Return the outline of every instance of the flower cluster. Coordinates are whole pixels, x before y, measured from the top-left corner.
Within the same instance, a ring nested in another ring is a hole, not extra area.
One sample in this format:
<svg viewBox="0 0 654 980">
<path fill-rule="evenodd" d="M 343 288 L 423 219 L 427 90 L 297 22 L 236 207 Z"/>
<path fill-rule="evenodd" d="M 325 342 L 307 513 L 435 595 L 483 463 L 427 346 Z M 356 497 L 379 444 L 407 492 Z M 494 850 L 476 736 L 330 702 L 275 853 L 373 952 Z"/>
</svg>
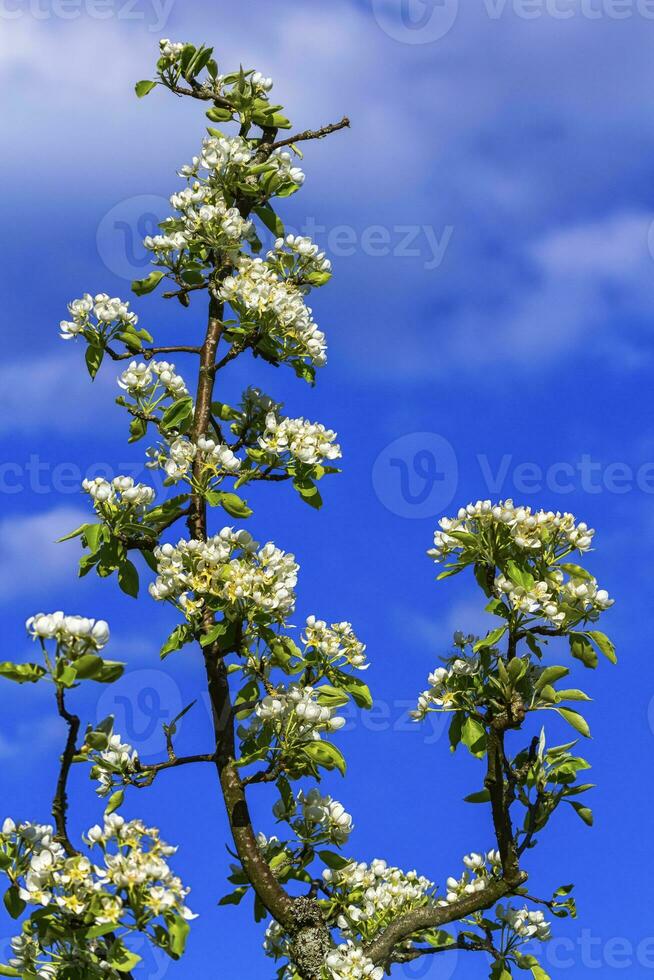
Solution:
<svg viewBox="0 0 654 980">
<path fill-rule="evenodd" d="M 394 917 L 433 902 L 434 884 L 414 871 L 404 872 L 396 867 L 389 867 L 385 861 L 378 859 L 369 864 L 353 862 L 339 871 L 329 869 L 323 870 L 323 878 L 330 891 L 332 899 L 337 899 L 340 909 L 338 926 L 346 937 L 353 939 L 360 935 L 367 939 Z"/>
<path fill-rule="evenodd" d="M 172 600 L 179 604 L 191 619 L 207 601 L 212 607 L 221 608 L 235 615 L 247 617 L 263 616 L 272 621 L 282 622 L 294 607 L 298 567 L 292 554 L 284 553 L 270 542 L 261 547 L 247 531 L 224 528 L 221 532 L 205 541 L 193 540 L 180 540 L 177 545 L 165 544 L 155 549 L 158 577 L 150 587 L 150 593 L 156 600 Z"/>
<path fill-rule="evenodd" d="M 328 796 L 323 796 L 316 787 L 307 792 L 300 790 L 297 799 L 286 801 L 279 799 L 272 810 L 276 817 L 289 823 L 299 840 L 315 843 L 328 842 L 341 846 L 346 843 L 353 829 L 353 820 L 351 815 L 346 812 L 342 804 Z"/>
<path fill-rule="evenodd" d="M 145 248 L 155 253 L 161 262 L 170 265 L 172 261 L 171 253 L 180 252 L 190 247 L 194 249 L 211 248 L 226 250 L 238 248 L 244 240 L 250 240 L 254 230 L 252 220 L 242 217 L 237 207 L 229 207 L 220 191 L 195 181 L 186 188 L 170 197 L 170 204 L 181 214 L 164 220 L 160 226 L 164 234 L 145 237 L 144 242 Z"/>
<path fill-rule="evenodd" d="M 313 321 L 310 308 L 305 305 L 301 290 L 290 282 L 281 280 L 268 263 L 261 259 L 241 256 L 237 263 L 238 274 L 227 278 L 221 286 L 220 295 L 227 302 L 246 320 L 253 321 L 277 347 L 279 358 L 293 357 L 306 358 L 316 367 L 326 364 L 326 347 L 324 335 Z"/>
<path fill-rule="evenodd" d="M 121 374 L 118 380 L 118 385 L 130 395 L 140 401 L 149 400 L 150 408 L 154 407 L 153 402 L 158 403 L 167 397 L 176 400 L 188 396 L 189 392 L 183 378 L 176 373 L 175 365 L 164 361 L 151 361 L 147 363 L 133 360 Z"/>
<path fill-rule="evenodd" d="M 370 665 L 366 663 L 366 646 L 358 640 L 350 623 L 346 622 L 334 623 L 328 626 L 326 622 L 311 615 L 307 619 L 305 628 L 301 638 L 305 645 L 317 651 L 323 660 L 331 664 L 343 665 L 347 664 L 359 670 L 365 670 Z"/>
<path fill-rule="evenodd" d="M 86 838 L 90 847 L 100 850 L 91 858 L 80 852 L 70 856 L 55 839 L 52 827 L 26 823 L 17 826 L 12 819 L 5 820 L 0 837 L 3 866 L 17 884 L 20 897 L 28 905 L 47 908 L 60 918 L 59 928 L 53 929 L 53 936 L 63 938 L 68 942 L 53 941 L 51 946 L 31 935 L 29 925 L 23 935 L 12 943 L 14 955 L 10 965 L 30 975 L 51 979 L 61 975 L 66 966 L 75 963 L 85 976 L 117 976 L 104 959 L 106 946 L 85 940 L 84 929 L 107 924 L 116 931 L 122 927 L 130 931 L 129 919 L 135 916 L 144 932 L 151 926 L 160 931 L 175 915 L 185 919 L 194 917 L 184 903 L 188 891 L 170 869 L 166 859 L 176 851 L 161 841 L 156 828 L 147 828 L 138 820 L 127 822 L 116 813 L 106 817 L 104 825 L 91 828 Z"/>
<path fill-rule="evenodd" d="M 287 688 L 280 688 L 266 695 L 256 706 L 256 717 L 262 722 L 270 724 L 279 733 L 283 733 L 285 740 L 295 739 L 304 740 L 319 740 L 321 731 L 336 731 L 343 727 L 347 721 L 342 717 L 334 715 L 334 708 L 319 703 L 320 691 L 310 686 L 305 686 L 292 682 Z"/>
<path fill-rule="evenodd" d="M 439 710 L 446 709 L 454 704 L 457 692 L 453 688 L 452 682 L 463 676 L 469 676 L 480 671 L 480 663 L 478 657 L 460 657 L 453 660 L 449 668 L 441 667 L 436 668 L 428 677 L 430 688 L 422 692 L 419 697 L 417 708 L 411 712 L 412 718 L 417 721 L 422 720 L 431 709 Z"/>
<path fill-rule="evenodd" d="M 165 38 L 160 40 L 160 57 L 168 62 L 173 63 L 178 60 L 185 46 L 184 42 L 173 42 L 169 39 Z"/>
<path fill-rule="evenodd" d="M 82 484 L 84 491 L 88 493 L 93 501 L 95 508 L 102 516 L 106 515 L 108 507 L 115 507 L 121 510 L 140 511 L 153 503 L 156 495 L 154 489 L 144 484 L 136 484 L 132 477 L 125 476 L 118 476 L 110 482 L 100 477 L 91 480 L 85 479 Z"/>
<path fill-rule="evenodd" d="M 190 479 L 190 473 L 197 457 L 201 460 L 203 475 L 208 483 L 215 477 L 221 478 L 227 475 L 234 475 L 240 470 L 241 462 L 230 447 L 203 435 L 194 443 L 184 436 L 179 436 L 165 446 L 148 450 L 150 461 L 147 465 L 152 468 L 156 467 L 162 469 L 171 483 L 176 483 L 184 479 Z"/>
<path fill-rule="evenodd" d="M 584 523 L 577 524 L 573 514 L 540 510 L 534 513 L 529 506 L 516 506 L 511 499 L 493 505 L 490 500 L 478 501 L 460 509 L 456 518 L 442 518 L 439 522 L 442 531 L 435 532 L 434 547 L 429 553 L 438 563 L 451 553 L 462 549 L 462 540 L 452 535 L 452 532 L 483 536 L 492 528 L 504 530 L 516 547 L 527 552 L 555 551 L 560 550 L 585 552 L 590 549 L 595 532 Z"/>
<path fill-rule="evenodd" d="M 98 750 L 91 749 L 88 754 L 89 761 L 93 763 L 91 771 L 91 777 L 99 782 L 97 790 L 98 795 L 105 797 L 111 793 L 117 786 L 130 783 L 133 775 L 138 772 L 139 766 L 138 753 L 128 744 L 121 741 L 120 735 L 112 733 L 107 736 L 106 747 Z"/>
<path fill-rule="evenodd" d="M 456 903 L 462 898 L 483 891 L 487 886 L 490 879 L 501 872 L 501 859 L 498 851 L 492 850 L 485 854 L 472 853 L 463 859 L 466 870 L 459 879 L 452 877 L 448 877 L 446 884 L 447 891 L 444 899 L 439 900 L 438 905 L 445 906 Z"/>
<path fill-rule="evenodd" d="M 546 578 L 524 584 L 513 581 L 502 574 L 498 575 L 495 581 L 495 589 L 498 596 L 507 598 L 512 609 L 536 617 L 542 617 L 556 626 L 563 626 L 567 621 L 583 619 L 594 620 L 614 603 L 605 589 L 599 589 L 596 579 L 586 574 L 581 575 L 573 574 L 566 580 L 562 570 L 555 568 L 547 573 Z"/>
<path fill-rule="evenodd" d="M 26 627 L 29 634 L 34 638 L 43 641 L 53 639 L 69 658 L 74 659 L 86 653 L 99 651 L 108 643 L 110 634 L 108 624 L 103 620 L 97 620 L 75 615 L 65 615 L 61 610 L 50 614 L 39 613 L 27 620 Z"/>
<path fill-rule="evenodd" d="M 372 961 L 367 958 L 360 947 L 355 946 L 351 941 L 340 946 L 328 955 L 326 961 L 332 980 L 382 980 L 384 973 L 383 967 L 376 967 Z"/>
<path fill-rule="evenodd" d="M 243 439 L 249 434 L 260 434 L 265 430 L 267 416 L 271 413 L 279 415 L 283 406 L 255 387 L 250 386 L 242 393 L 238 414 L 231 426 L 232 432 L 237 436 Z"/>
<path fill-rule="evenodd" d="M 319 282 L 331 273 L 331 263 L 325 255 L 309 237 L 288 235 L 284 238 L 278 238 L 274 244 L 274 248 L 266 255 L 267 261 L 281 274 L 298 281 Z"/>
<path fill-rule="evenodd" d="M 300 187 L 304 183 L 305 175 L 300 167 L 294 165 L 293 158 L 289 152 L 281 149 L 276 149 L 268 160 L 269 166 L 272 166 L 278 179 L 288 178 L 284 183 L 289 183 L 295 187 Z"/>
<path fill-rule="evenodd" d="M 606 591 L 599 588 L 596 580 L 580 566 L 565 561 L 574 550 L 584 553 L 590 549 L 595 532 L 583 522 L 577 523 L 572 514 L 548 511 L 533 512 L 530 507 L 515 505 L 511 499 L 494 505 L 488 499 L 461 508 L 456 518 L 442 518 L 429 554 L 437 563 L 453 557 L 443 575 L 452 574 L 471 564 L 493 570 L 488 585 L 512 612 L 525 616 L 543 619 L 559 628 L 569 627 L 583 620 L 594 620 L 614 603 Z"/>
<path fill-rule="evenodd" d="M 505 907 L 498 905 L 496 909 L 496 915 L 499 921 L 505 924 L 519 938 L 525 941 L 534 939 L 543 942 L 551 939 L 551 926 L 545 919 L 543 912 L 536 910 L 530 910 L 526 908 L 516 909 L 510 906 Z"/>
<path fill-rule="evenodd" d="M 336 442 L 336 433 L 319 423 L 312 423 L 302 418 L 279 418 L 276 412 L 272 411 L 267 414 L 263 434 L 258 440 L 260 448 L 264 451 L 268 462 L 287 465 L 290 461 L 313 466 L 319 465 L 326 461 L 332 461 L 341 457 L 341 448 Z"/>
<path fill-rule="evenodd" d="M 88 337 L 99 334 L 106 335 L 107 331 L 113 332 L 112 328 L 122 328 L 135 327 L 138 319 L 135 313 L 129 311 L 129 304 L 119 298 L 112 298 L 107 294 L 98 294 L 94 296 L 86 294 L 80 299 L 73 300 L 67 307 L 71 316 L 71 321 L 61 321 L 60 328 L 62 339 L 68 340 L 82 334 Z"/>
</svg>

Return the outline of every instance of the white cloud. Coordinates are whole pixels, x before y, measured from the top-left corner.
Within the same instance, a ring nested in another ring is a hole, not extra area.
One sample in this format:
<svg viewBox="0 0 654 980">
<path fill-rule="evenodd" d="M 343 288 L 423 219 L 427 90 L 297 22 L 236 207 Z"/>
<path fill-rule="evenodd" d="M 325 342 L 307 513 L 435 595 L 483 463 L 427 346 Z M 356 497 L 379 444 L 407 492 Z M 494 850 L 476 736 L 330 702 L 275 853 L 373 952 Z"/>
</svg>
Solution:
<svg viewBox="0 0 654 980">
<path fill-rule="evenodd" d="M 76 577 L 76 566 L 79 555 L 79 541 L 57 543 L 57 539 L 74 529 L 89 518 L 88 511 L 62 506 L 41 514 L 24 517 L 7 517 L 0 522 L 0 603 L 5 603 L 18 595 L 31 595 L 37 601 L 50 595 L 67 582 L 74 584 Z"/>
<path fill-rule="evenodd" d="M 83 360 L 83 345 L 70 343 L 67 352 L 34 359 L 26 355 L 25 360 L 0 363 L 0 431 L 15 434 L 33 431 L 67 433 L 88 432 L 90 424 L 98 424 L 107 413 L 107 405 L 111 408 L 112 397 L 116 391 L 114 377 L 115 372 L 103 369 L 93 383 L 87 373 Z"/>
<path fill-rule="evenodd" d="M 393 620 L 401 636 L 410 636 L 413 641 L 413 648 L 417 650 L 421 658 L 430 657 L 434 659 L 434 666 L 440 657 L 447 655 L 452 649 L 453 634 L 458 631 L 468 634 L 482 636 L 496 624 L 480 605 L 471 600 L 461 600 L 454 603 L 443 618 L 433 618 L 420 614 L 416 610 L 403 607 L 399 607 L 392 612 Z"/>
<path fill-rule="evenodd" d="M 26 756 L 33 756 L 51 750 L 58 745 L 62 745 L 62 740 L 65 736 L 65 729 L 63 721 L 54 715 L 49 717 L 34 718 L 33 720 L 20 722 L 10 733 L 6 731 L 0 734 L 0 758 L 3 762 L 20 761 L 24 760 Z"/>
</svg>

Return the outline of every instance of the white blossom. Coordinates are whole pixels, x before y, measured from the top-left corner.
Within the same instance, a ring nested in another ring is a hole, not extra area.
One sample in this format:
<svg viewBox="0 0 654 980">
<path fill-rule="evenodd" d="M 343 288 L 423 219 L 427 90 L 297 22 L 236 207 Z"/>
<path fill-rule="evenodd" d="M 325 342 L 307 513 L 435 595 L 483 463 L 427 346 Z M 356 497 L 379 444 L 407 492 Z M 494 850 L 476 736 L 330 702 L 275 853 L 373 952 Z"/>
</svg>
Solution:
<svg viewBox="0 0 654 980">
<path fill-rule="evenodd" d="M 129 304 L 117 297 L 112 298 L 107 294 L 98 294 L 94 296 L 86 294 L 80 299 L 73 300 L 67 307 L 71 316 L 71 321 L 61 321 L 60 328 L 60 335 L 62 339 L 69 340 L 88 330 L 94 333 L 105 333 L 111 327 L 122 328 L 135 327 L 138 321 L 137 315 L 129 311 Z"/>
<path fill-rule="evenodd" d="M 520 938 L 524 940 L 531 940 L 548 941 L 551 937 L 551 925 L 545 919 L 543 912 L 538 910 L 530 910 L 526 908 L 517 909 L 511 906 L 504 907 L 499 904 L 496 909 L 497 918 L 504 923 Z"/>
<path fill-rule="evenodd" d="M 27 620 L 26 627 L 29 634 L 34 638 L 44 640 L 53 639 L 64 648 L 68 654 L 75 657 L 91 650 L 100 650 L 108 643 L 110 634 L 108 624 L 103 620 L 97 620 L 75 615 L 66 615 L 60 611 L 48 614 L 39 613 Z"/>
<path fill-rule="evenodd" d="M 176 601 L 191 614 L 210 596 L 245 616 L 263 614 L 273 621 L 282 621 L 294 608 L 298 566 L 293 555 L 282 552 L 270 542 L 260 547 L 247 531 L 224 528 L 221 532 L 205 541 L 191 540 L 180 540 L 177 545 L 165 544 L 155 549 L 158 577 L 150 587 L 151 595 L 157 600 L 168 599 Z M 189 600 L 188 593 L 194 593 L 195 599 Z"/>
<path fill-rule="evenodd" d="M 271 458 L 285 461 L 292 460 L 309 465 L 317 465 L 340 458 L 341 454 L 340 446 L 335 442 L 337 433 L 318 423 L 312 423 L 302 418 L 279 418 L 275 412 L 269 412 L 265 421 L 265 429 L 258 441 L 260 446 Z"/>
<path fill-rule="evenodd" d="M 326 364 L 326 347 L 324 335 L 313 321 L 310 308 L 305 305 L 302 293 L 293 283 L 281 280 L 268 263 L 261 259 L 241 256 L 237 263 L 238 274 L 225 279 L 220 290 L 221 297 L 237 309 L 257 318 L 270 335 L 280 343 L 286 356 L 307 357 L 316 367 Z"/>
<path fill-rule="evenodd" d="M 346 622 L 334 623 L 328 626 L 326 622 L 312 615 L 307 618 L 304 632 L 301 638 L 303 643 L 315 649 L 328 661 L 333 664 L 346 664 L 364 671 L 370 665 L 366 663 L 366 646 L 358 640 L 350 623 Z"/>
<path fill-rule="evenodd" d="M 384 972 L 382 967 L 376 967 L 373 962 L 366 957 L 362 949 L 349 942 L 340 946 L 334 951 L 328 954 L 326 962 L 329 969 L 332 980 L 382 980 Z"/>
</svg>

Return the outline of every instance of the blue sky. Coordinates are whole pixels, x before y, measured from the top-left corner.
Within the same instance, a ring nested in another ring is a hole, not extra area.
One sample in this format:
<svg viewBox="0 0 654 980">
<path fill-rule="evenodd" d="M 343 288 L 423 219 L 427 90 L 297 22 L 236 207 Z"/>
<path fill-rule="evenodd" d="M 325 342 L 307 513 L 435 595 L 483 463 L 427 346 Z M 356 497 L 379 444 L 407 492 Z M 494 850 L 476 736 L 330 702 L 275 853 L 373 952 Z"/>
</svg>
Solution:
<svg viewBox="0 0 654 980">
<path fill-rule="evenodd" d="M 0 4 L 0 107 L 5 131 L 2 260 L 4 355 L 0 364 L 0 596 L 4 627 L 4 659 L 28 655 L 23 623 L 28 614 L 56 609 L 108 618 L 113 628 L 112 655 L 130 665 L 116 691 L 81 693 L 79 710 L 92 719 L 114 712 L 145 758 L 162 751 L 154 725 L 198 695 L 202 681 L 197 657 L 187 651 L 160 665 L 157 652 L 173 618 L 145 596 L 137 603 L 117 593 L 113 583 L 76 579 L 77 546 L 52 543 L 89 513 L 77 487 L 85 473 L 143 471 L 140 447 L 127 447 L 111 367 L 92 386 L 84 373 L 81 348 L 59 342 L 57 327 L 68 300 L 87 291 L 129 296 L 129 281 L 144 268 L 137 242 L 179 183 L 174 172 L 198 147 L 204 124 L 202 110 L 159 92 L 140 103 L 132 96 L 133 81 L 149 75 L 160 36 L 214 43 L 221 64 L 254 66 L 276 78 L 276 91 L 299 129 L 350 115 L 353 128 L 306 150 L 306 188 L 283 209 L 288 226 L 314 235 L 332 254 L 336 276 L 312 303 L 330 344 L 330 361 L 315 390 L 258 364 L 239 364 L 224 380 L 226 401 L 248 383 L 260 383 L 295 415 L 305 414 L 339 430 L 345 472 L 325 486 L 325 508 L 317 515 L 283 488 L 255 496 L 254 533 L 296 553 L 302 566 L 297 623 L 308 613 L 353 621 L 374 663 L 368 676 L 380 706 L 370 718 L 353 717 L 341 740 L 349 761 L 348 778 L 328 785 L 354 815 L 357 828 L 347 851 L 363 861 L 379 855 L 442 883 L 467 851 L 493 845 L 486 813 L 461 801 L 483 778 L 478 763 L 448 751 L 441 726 L 412 727 L 405 716 L 456 628 L 483 630 L 480 597 L 469 579 L 438 584 L 426 554 L 437 520 L 472 498 L 512 496 L 535 506 L 571 510 L 598 530 L 589 565 L 618 602 L 605 619 L 621 662 L 577 679 L 591 694 L 594 830 L 561 813 L 529 861 L 534 891 L 576 881 L 579 920 L 559 923 L 543 962 L 552 976 L 651 976 L 654 968 L 653 886 L 647 863 L 654 721 L 650 568 L 654 528 L 653 352 L 654 268 L 654 118 L 652 111 L 654 5 L 643 0 L 543 0 L 405 1 L 241 0 L 241 4 L 143 0 L 4 0 Z M 218 960 L 222 976 L 270 977 L 248 908 L 216 910 L 227 865 L 225 822 L 212 773 L 180 771 L 130 800 L 126 811 L 160 824 L 165 838 L 180 845 L 179 864 L 199 911 L 185 961 L 171 967 L 147 954 L 141 978 L 194 977 Z M 54 764 L 63 734 L 44 691 L 10 687 L 0 688 L 0 794 L 14 817 L 47 820 Z M 202 322 L 197 315 L 148 296 L 134 306 L 160 342 L 196 342 Z M 396 971 L 397 977 L 465 980 L 485 975 L 483 962 L 463 954 Z M 182 725 L 181 744 L 190 751 L 208 749 L 209 715 L 201 701 Z M 96 821 L 100 808 L 81 772 L 73 823 L 80 830 Z M 258 829 L 273 830 L 265 789 L 252 796 Z M 0 947 L 13 932 L 3 920 Z"/>
</svg>

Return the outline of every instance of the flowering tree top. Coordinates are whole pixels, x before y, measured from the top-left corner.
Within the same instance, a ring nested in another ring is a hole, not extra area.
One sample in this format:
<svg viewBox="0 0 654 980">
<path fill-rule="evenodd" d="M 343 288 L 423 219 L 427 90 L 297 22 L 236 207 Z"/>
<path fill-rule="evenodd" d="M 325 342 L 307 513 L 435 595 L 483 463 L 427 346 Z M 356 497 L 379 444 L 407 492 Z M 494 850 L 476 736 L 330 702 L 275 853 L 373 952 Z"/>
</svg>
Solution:
<svg viewBox="0 0 654 980">
<path fill-rule="evenodd" d="M 201 656 L 214 720 L 208 751 L 195 756 L 177 753 L 177 723 L 193 703 L 166 727 L 167 757 L 147 765 L 114 729 L 113 717 L 84 727 L 67 702 L 79 684 L 116 682 L 124 665 L 104 657 L 110 631 L 105 621 L 56 613 L 34 615 L 26 625 L 40 655 L 33 662 L 0 664 L 0 675 L 16 683 L 52 683 L 58 713 L 68 729 L 52 804 L 53 826 L 6 818 L 0 836 L 0 869 L 7 876 L 6 907 L 23 924 L 0 975 L 69 980 L 137 976 L 140 958 L 130 943 L 137 932 L 175 960 L 182 956 L 193 915 L 186 903 L 188 890 L 169 866 L 176 850 L 163 843 L 158 830 L 120 815 L 126 795 L 185 765 L 214 766 L 236 852 L 223 905 L 251 900 L 256 921 L 269 918 L 264 945 L 281 980 L 378 980 L 395 965 L 457 948 L 485 953 L 493 980 L 504 980 L 518 968 L 541 980 L 546 974 L 525 944 L 551 936 L 544 910 L 557 917 L 575 913 L 570 885 L 543 899 L 529 893 L 523 860 L 562 803 L 571 806 L 587 824 L 593 821 L 578 774 L 589 768 L 572 743 L 551 746 L 534 712 L 555 712 L 583 738 L 589 727 L 575 706 L 587 695 L 559 685 L 571 668 L 550 664 L 546 644 L 565 637 L 572 657 L 586 667 L 596 667 L 599 651 L 615 662 L 613 645 L 594 623 L 613 602 L 582 564 L 595 533 L 572 516 L 481 500 L 442 522 L 429 555 L 444 568 L 439 579 L 471 570 L 493 624 L 484 637 L 455 635 L 453 648 L 433 671 L 413 713 L 417 724 L 432 710 L 450 714 L 450 746 L 463 746 L 485 765 L 481 788 L 467 800 L 488 806 L 488 846 L 463 858 L 464 870 L 440 883 L 377 859 L 366 865 L 345 854 L 354 819 L 319 786 L 324 772 L 347 770 L 337 737 L 346 703 L 370 708 L 366 649 L 349 622 L 328 623 L 312 614 L 298 633 L 293 624 L 299 568 L 294 556 L 270 541 L 258 542 L 242 524 L 252 513 L 246 494 L 250 483 L 289 483 L 302 503 L 320 508 L 322 480 L 337 473 L 341 452 L 335 432 L 321 423 L 287 416 L 276 398 L 250 386 L 234 405 L 221 400 L 220 376 L 236 358 L 255 356 L 312 384 L 326 360 L 327 343 L 307 303 L 308 294 L 331 279 L 330 262 L 310 239 L 287 234 L 276 208 L 303 185 L 299 145 L 348 127 L 349 120 L 282 137 L 291 124 L 271 98 L 272 81 L 251 69 L 222 74 L 211 49 L 163 40 L 155 79 L 136 84 L 139 98 L 158 87 L 205 104 L 210 125 L 196 156 L 179 170 L 181 185 L 170 198 L 172 213 L 146 242 L 154 269 L 132 287 L 137 296 L 159 290 L 184 307 L 207 306 L 204 336 L 161 347 L 123 299 L 88 293 L 70 303 L 60 337 L 84 344 L 87 371 L 94 378 L 107 357 L 123 364 L 117 401 L 129 416 L 129 443 L 147 440 L 146 465 L 163 473 L 165 494 L 126 476 L 84 481 L 91 519 L 70 534 L 84 547 L 79 574 L 115 575 L 121 589 L 136 598 L 143 568 L 150 570 L 149 596 L 174 608 L 180 621 L 161 645 L 161 655 Z M 103 818 L 77 843 L 68 832 L 68 778 L 73 765 L 86 766 L 104 806 Z M 279 835 L 267 838 L 252 825 L 247 797 L 268 790 Z M 169 355 L 194 358 L 194 380 L 186 382 Z"/>
</svg>

